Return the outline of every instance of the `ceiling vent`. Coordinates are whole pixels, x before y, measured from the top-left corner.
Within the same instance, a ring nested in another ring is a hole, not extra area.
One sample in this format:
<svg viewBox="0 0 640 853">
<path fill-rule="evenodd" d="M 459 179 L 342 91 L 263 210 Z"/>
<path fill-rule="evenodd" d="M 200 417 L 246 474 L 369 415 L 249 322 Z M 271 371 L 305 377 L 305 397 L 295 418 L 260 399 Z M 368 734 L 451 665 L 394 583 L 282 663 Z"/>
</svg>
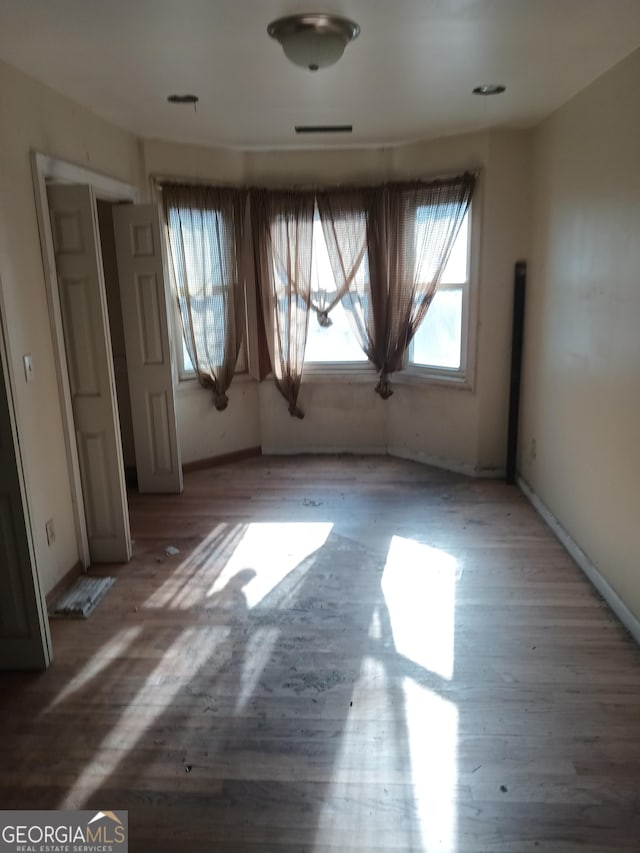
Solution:
<svg viewBox="0 0 640 853">
<path fill-rule="evenodd" d="M 298 134 L 319 134 L 342 133 L 351 133 L 353 130 L 353 125 L 299 125 L 295 126 L 295 132 Z"/>
</svg>

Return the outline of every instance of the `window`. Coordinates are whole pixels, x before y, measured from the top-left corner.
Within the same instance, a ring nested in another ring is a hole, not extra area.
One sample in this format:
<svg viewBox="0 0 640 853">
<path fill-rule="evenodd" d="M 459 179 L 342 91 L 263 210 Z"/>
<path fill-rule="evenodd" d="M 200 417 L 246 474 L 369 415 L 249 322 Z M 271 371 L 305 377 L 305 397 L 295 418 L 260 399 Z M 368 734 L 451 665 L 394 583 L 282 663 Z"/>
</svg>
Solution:
<svg viewBox="0 0 640 853">
<path fill-rule="evenodd" d="M 425 318 L 416 333 L 408 351 L 408 366 L 415 367 L 425 374 L 448 378 L 463 378 L 465 369 L 466 339 L 469 309 L 470 253 L 470 231 L 471 207 L 462 222 L 439 286 Z M 361 365 L 369 362 L 354 336 L 346 307 L 340 301 L 329 313 L 333 324 L 325 328 L 318 323 L 316 311 L 310 312 L 305 359 L 305 365 Z M 325 303 L 330 303 L 336 292 L 336 286 L 331 267 L 320 220 L 316 211 L 313 232 L 312 300 L 317 303 L 323 293 Z M 364 282 L 367 273 L 366 255 L 354 283 Z M 416 246 L 422 242 L 419 232 L 416 236 Z"/>
<path fill-rule="evenodd" d="M 311 371 L 350 370 L 371 372 L 374 368 L 360 346 L 363 340 L 371 347 L 376 370 L 387 384 L 387 372 L 398 372 L 401 363 L 405 317 L 401 306 L 388 329 L 378 316 L 372 316 L 369 298 L 369 251 L 375 251 L 383 288 L 385 263 L 392 270 L 397 262 L 401 279 L 387 284 L 394 307 L 399 300 L 422 299 L 431 289 L 445 243 L 464 212 L 473 188 L 463 179 L 451 189 L 446 185 L 399 187 L 401 207 L 386 203 L 386 193 L 397 192 L 398 187 L 382 187 L 332 198 L 333 208 L 325 196 L 317 201 L 312 223 L 308 222 L 314 203 L 313 193 L 307 194 L 303 246 L 295 241 L 297 262 L 309 262 L 308 251 L 312 248 L 311 281 L 302 283 L 299 291 L 276 253 L 264 258 L 264 276 L 270 280 L 279 320 L 277 350 L 286 354 L 295 351 L 297 376 L 302 370 L 302 346 L 307 325 L 304 367 Z M 189 353 L 198 352 L 199 373 L 203 364 L 220 364 L 226 355 L 226 375 L 231 376 L 230 365 L 239 351 L 236 372 L 246 370 L 246 319 L 239 325 L 234 306 L 244 303 L 237 285 L 245 279 L 239 272 L 233 216 L 217 196 L 198 206 L 188 201 L 169 208 L 169 238 L 179 279 L 175 313 L 180 334 L 180 379 L 195 375 Z M 414 376 L 459 381 L 466 379 L 470 291 L 470 211 L 463 218 L 435 296 L 404 357 L 404 364 Z M 367 245 L 368 217 L 372 217 L 374 235 L 386 227 L 391 238 Z M 331 231 L 328 245 L 317 205 L 319 203 Z M 402 254 L 386 259 L 387 247 Z M 231 351 L 224 347 L 230 335 L 234 336 Z M 302 286 L 311 288 L 309 305 Z M 332 264 L 340 265 L 335 281 Z M 400 217 L 387 223 L 388 215 Z"/>
<path fill-rule="evenodd" d="M 425 368 L 435 375 L 463 377 L 465 369 L 466 339 L 469 312 L 470 250 L 470 225 L 471 209 L 469 209 L 463 220 L 440 283 L 427 313 L 409 347 L 408 364 L 420 368 Z"/>
<path fill-rule="evenodd" d="M 310 310 L 305 356 L 305 364 L 361 364 L 369 362 L 360 346 L 351 327 L 348 311 L 340 300 L 328 314 L 332 324 L 325 326 L 320 325 L 316 311 Z M 337 290 L 319 214 L 316 210 L 313 226 L 313 245 L 311 291 L 312 304 L 330 304 L 335 297 Z M 356 288 L 364 283 L 367 267 L 365 256 L 352 286 Z"/>
<path fill-rule="evenodd" d="M 229 254 L 234 250 L 227 243 L 222 211 L 202 210 L 194 221 L 189 208 L 176 208 L 177 216 L 170 216 L 168 223 L 170 243 L 182 246 L 184 252 L 185 280 L 189 290 L 188 302 L 185 294 L 178 295 L 174 302 L 175 309 L 174 326 L 177 338 L 178 370 L 180 380 L 195 377 L 195 370 L 188 348 L 182 318 L 191 314 L 193 332 L 198 353 L 208 354 L 212 364 L 220 365 L 223 361 L 228 319 L 226 304 L 229 297 L 223 266 L 228 263 Z M 234 372 L 246 372 L 246 347 L 243 340 Z M 201 281 L 200 275 L 204 275 L 204 287 L 196 291 L 192 283 Z"/>
</svg>

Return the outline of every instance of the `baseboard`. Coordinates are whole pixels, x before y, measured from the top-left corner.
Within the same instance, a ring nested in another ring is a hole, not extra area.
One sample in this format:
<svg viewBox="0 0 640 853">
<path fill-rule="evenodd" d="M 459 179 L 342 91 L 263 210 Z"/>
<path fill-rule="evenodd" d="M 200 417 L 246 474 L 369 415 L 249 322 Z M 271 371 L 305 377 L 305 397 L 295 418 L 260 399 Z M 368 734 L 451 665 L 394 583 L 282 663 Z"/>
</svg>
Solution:
<svg viewBox="0 0 640 853">
<path fill-rule="evenodd" d="M 568 533 L 529 485 L 522 477 L 517 477 L 518 486 L 570 555 L 585 575 L 607 603 L 612 611 L 631 634 L 640 646 L 640 620 L 634 615 L 584 552 Z"/>
<path fill-rule="evenodd" d="M 71 568 L 65 574 L 54 586 L 45 596 L 47 608 L 49 610 L 58 599 L 75 581 L 84 571 L 81 561 L 79 561 Z"/>
<path fill-rule="evenodd" d="M 371 446 L 358 447 L 339 445 L 334 446 L 320 445 L 308 445 L 301 447 L 263 444 L 262 449 L 258 447 L 184 464 L 183 471 L 188 472 L 258 455 L 271 456 L 315 455 L 334 455 L 338 454 L 362 456 L 366 455 L 389 456 L 405 459 L 474 478 L 491 479 L 504 479 L 505 470 L 496 468 L 482 468 L 403 447 Z"/>
<path fill-rule="evenodd" d="M 492 479 L 503 479 L 505 475 L 504 469 L 488 468 L 480 468 L 471 464 L 445 458 L 420 451 L 415 451 L 405 447 L 397 447 L 389 446 L 388 455 L 416 462 L 473 478 Z"/>
<path fill-rule="evenodd" d="M 357 456 L 370 455 L 387 455 L 387 451 L 386 447 L 375 446 L 371 447 L 328 446 L 324 445 L 316 446 L 292 447 L 287 447 L 272 445 L 263 445 L 262 450 L 263 455 L 277 456 L 306 455 L 336 455 L 340 454 Z"/>
<path fill-rule="evenodd" d="M 209 468 L 224 464 L 240 461 L 261 456 L 263 452 L 261 446 L 256 446 L 240 450 L 183 464 L 182 467 L 184 473 L 186 473 Z"/>
</svg>

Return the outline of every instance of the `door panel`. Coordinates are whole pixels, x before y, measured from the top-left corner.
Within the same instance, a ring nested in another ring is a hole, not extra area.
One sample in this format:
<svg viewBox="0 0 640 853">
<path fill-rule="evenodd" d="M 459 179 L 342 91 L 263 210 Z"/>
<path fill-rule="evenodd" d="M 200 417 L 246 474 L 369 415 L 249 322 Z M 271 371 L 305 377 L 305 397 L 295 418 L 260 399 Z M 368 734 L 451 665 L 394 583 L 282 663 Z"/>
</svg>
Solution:
<svg viewBox="0 0 640 853">
<path fill-rule="evenodd" d="M 74 185 L 50 185 L 47 190 L 49 204 L 74 423 L 87 526 L 91 562 L 127 562 L 131 555 L 131 542 L 107 310 L 94 196 L 91 187 Z"/>
<path fill-rule="evenodd" d="M 181 493 L 183 484 L 177 432 L 166 292 L 159 213 L 157 205 L 118 205 L 113 208 L 114 225 L 123 316 L 135 445 L 138 486 L 140 492 L 157 493 Z"/>
<path fill-rule="evenodd" d="M 0 669 L 45 669 L 51 661 L 51 643 L 45 604 L 36 573 L 27 519 L 27 513 L 15 449 L 15 437 L 1 360 L 0 361 L 0 475 Z"/>
</svg>

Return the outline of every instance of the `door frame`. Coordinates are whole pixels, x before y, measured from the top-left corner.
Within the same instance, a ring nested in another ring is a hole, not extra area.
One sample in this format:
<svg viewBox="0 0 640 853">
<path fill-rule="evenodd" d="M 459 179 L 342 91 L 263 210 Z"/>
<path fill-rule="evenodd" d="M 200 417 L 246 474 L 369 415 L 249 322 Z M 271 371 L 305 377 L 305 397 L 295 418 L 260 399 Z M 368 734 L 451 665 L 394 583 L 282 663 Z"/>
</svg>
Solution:
<svg viewBox="0 0 640 853">
<path fill-rule="evenodd" d="M 78 550 L 78 557 L 84 569 L 91 564 L 83 496 L 66 357 L 59 291 L 47 195 L 47 181 L 54 180 L 61 183 L 90 185 L 98 199 L 111 202 L 138 202 L 140 190 L 135 186 L 85 168 L 32 151 L 31 161 L 38 225 L 43 258 L 44 275 L 54 353 L 55 366 L 61 407 L 68 469 Z"/>
</svg>

